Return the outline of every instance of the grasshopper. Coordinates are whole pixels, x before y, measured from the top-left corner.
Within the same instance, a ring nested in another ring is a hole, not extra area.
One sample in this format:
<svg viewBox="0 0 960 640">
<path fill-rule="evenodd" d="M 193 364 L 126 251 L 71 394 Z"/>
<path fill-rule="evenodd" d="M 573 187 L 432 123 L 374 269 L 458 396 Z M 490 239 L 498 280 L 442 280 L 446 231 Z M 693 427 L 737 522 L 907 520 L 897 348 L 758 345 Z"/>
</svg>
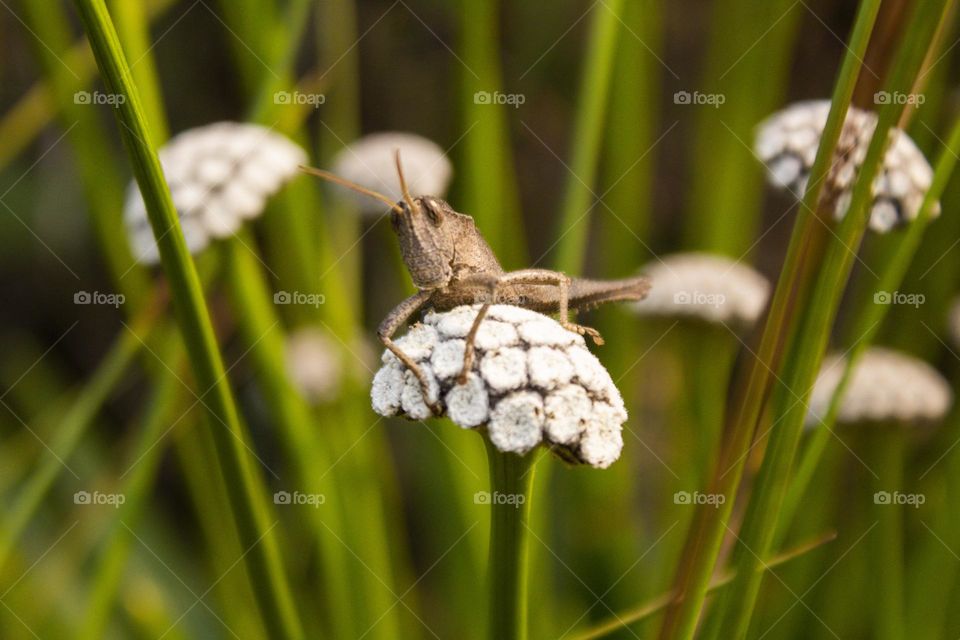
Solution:
<svg viewBox="0 0 960 640">
<path fill-rule="evenodd" d="M 490 305 L 499 303 L 518 306 L 544 313 L 557 313 L 563 328 L 591 337 L 597 345 L 604 343 L 596 329 L 569 322 L 569 311 L 585 310 L 607 302 L 643 300 L 650 288 L 649 279 L 640 276 L 612 281 L 572 278 L 561 272 L 535 268 L 506 272 L 470 216 L 457 212 L 444 200 L 430 195 L 410 196 L 397 150 L 395 158 L 403 199 L 395 202 L 386 196 L 322 170 L 301 166 L 303 171 L 382 201 L 390 208 L 392 226 L 398 238 L 403 260 L 418 291 L 395 307 L 378 326 L 378 338 L 419 380 L 426 399 L 429 391 L 428 380 L 420 367 L 395 344 L 391 337 L 420 310 L 427 307 L 442 312 L 464 305 L 482 304 L 466 338 L 463 365 L 457 383 L 465 383 L 473 362 L 475 337 Z"/>
</svg>

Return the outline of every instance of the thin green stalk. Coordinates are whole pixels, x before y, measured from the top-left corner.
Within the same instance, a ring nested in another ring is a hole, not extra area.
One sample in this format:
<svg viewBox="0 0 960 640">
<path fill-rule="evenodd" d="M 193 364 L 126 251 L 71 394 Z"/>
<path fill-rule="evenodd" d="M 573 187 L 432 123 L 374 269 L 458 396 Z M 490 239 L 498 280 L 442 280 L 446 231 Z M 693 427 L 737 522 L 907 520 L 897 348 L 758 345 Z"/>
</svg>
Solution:
<svg viewBox="0 0 960 640">
<path fill-rule="evenodd" d="M 608 636 L 636 623 L 647 620 L 667 608 L 675 596 L 671 593 L 665 593 L 634 608 L 617 613 L 610 619 L 580 634 L 573 636 L 572 640 L 594 640 Z M 836 538 L 836 533 L 828 533 L 770 558 L 761 567 L 762 571 L 772 570 L 792 560 L 803 556 Z M 713 579 L 708 587 L 708 593 L 713 593 L 721 590 L 734 581 L 735 573 L 729 570 L 723 574 Z"/>
<path fill-rule="evenodd" d="M 605 123 L 604 118 L 608 104 L 617 42 L 622 30 L 619 14 L 623 11 L 624 0 L 611 0 L 594 6 L 588 47 L 580 81 L 576 114 L 572 137 L 573 145 L 566 188 L 562 203 L 557 250 L 555 264 L 559 270 L 574 273 L 582 266 L 586 254 L 588 233 L 590 227 L 588 215 L 594 205 L 593 193 Z"/>
<path fill-rule="evenodd" d="M 893 424 L 880 427 L 874 436 L 876 441 L 872 445 L 875 449 L 874 458 L 869 466 L 879 471 L 879 478 L 874 479 L 874 489 L 872 498 L 873 516 L 878 524 L 871 540 L 874 550 L 871 560 L 876 569 L 876 596 L 873 601 L 874 637 L 880 640 L 902 640 L 907 637 L 904 622 L 904 604 L 903 505 L 896 504 L 892 499 L 888 502 L 878 499 L 880 494 L 892 495 L 903 490 L 904 442 L 903 425 Z"/>
<path fill-rule="evenodd" d="M 120 40 L 127 58 L 136 61 L 131 69 L 133 80 L 140 91 L 145 117 L 154 136 L 151 142 L 156 145 L 162 145 L 169 136 L 160 92 L 158 75 L 154 58 L 151 52 L 155 44 L 150 37 L 148 12 L 143 3 L 126 0 L 109 0 L 109 10 L 114 18 Z"/>
<path fill-rule="evenodd" d="M 262 61 L 270 59 L 267 53 L 269 42 L 269 34 L 277 17 L 271 0 L 221 0 L 218 5 L 224 17 L 227 27 L 222 35 L 233 54 L 245 91 L 251 95 L 262 85 L 265 77 L 276 72 Z M 294 0 L 300 3 L 304 0 Z"/>
<path fill-rule="evenodd" d="M 250 572 L 259 606 L 269 632 L 275 638 L 301 638 L 302 634 L 269 518 L 262 481 L 253 464 L 226 375 L 198 277 L 185 243 L 179 223 L 143 114 L 138 93 L 134 85 L 115 30 L 102 0 L 75 0 L 104 80 L 111 91 L 126 97 L 116 110 L 122 136 L 130 157 L 159 249 L 162 265 L 170 286 L 173 301 L 198 387 L 205 390 L 209 422 L 232 503 L 242 545 L 249 551 L 243 559 Z"/>
<path fill-rule="evenodd" d="M 6 511 L 3 528 L 0 532 L 0 569 L 5 565 L 11 550 L 42 503 L 57 477 L 68 467 L 67 462 L 88 430 L 101 407 L 115 387 L 119 384 L 142 345 L 142 338 L 130 330 L 124 330 L 60 422 L 53 441 L 19 491 L 10 508 Z M 138 331 L 146 330 L 146 326 L 139 326 Z"/>
<path fill-rule="evenodd" d="M 730 520 L 735 495 L 771 383 L 771 371 L 778 366 L 781 344 L 795 321 L 789 315 L 795 298 L 810 276 L 811 265 L 807 253 L 817 234 L 823 234 L 817 210 L 822 184 L 839 137 L 860 69 L 861 63 L 880 4 L 880 0 L 866 0 L 860 6 L 845 57 L 838 75 L 830 110 L 811 173 L 811 178 L 794 226 L 781 272 L 756 356 L 752 357 L 736 387 L 737 391 L 732 418 L 724 432 L 724 440 L 707 492 L 725 496 L 725 503 L 716 509 L 709 505 L 698 507 L 688 534 L 675 581 L 676 599 L 668 609 L 660 633 L 660 638 L 692 638 L 698 623 L 706 592 Z"/>
<path fill-rule="evenodd" d="M 488 497 L 491 508 L 491 520 L 488 571 L 488 637 L 492 640 L 525 640 L 528 636 L 527 622 L 528 612 L 527 590 L 528 574 L 528 526 L 530 494 L 537 454 L 533 453 L 523 456 L 501 452 L 484 436 L 490 471 L 490 492 Z"/>
<path fill-rule="evenodd" d="M 317 62 L 329 87 L 328 99 L 323 108 L 323 123 L 318 130 L 319 160 L 325 164 L 336 151 L 355 140 L 361 133 L 361 79 L 359 50 L 355 45 L 358 36 L 356 22 L 357 9 L 353 0 L 334 0 L 320 4 L 316 25 L 321 45 Z M 361 290 L 363 253 L 360 243 L 362 221 L 352 204 L 347 199 L 339 198 L 326 206 L 325 229 L 333 244 L 338 278 L 343 280 L 347 291 Z M 355 318 L 362 318 L 363 298 L 357 295 L 349 295 L 340 301 L 340 305 L 353 307 Z"/>
<path fill-rule="evenodd" d="M 211 431 L 202 427 L 203 416 L 195 424 L 172 432 L 181 477 L 185 480 L 194 516 L 201 530 L 204 553 L 201 560 L 206 564 L 204 568 L 209 575 L 226 576 L 216 586 L 218 599 L 229 616 L 230 624 L 251 637 L 273 640 L 265 628 L 263 616 L 259 613 L 252 576 L 244 564 L 236 562 L 245 552 L 236 526 L 223 526 L 232 520 L 229 492 L 222 473 Z"/>
<path fill-rule="evenodd" d="M 696 125 L 689 173 L 684 182 L 685 209 L 684 224 L 685 247 L 726 254 L 739 259 L 753 247 L 761 217 L 763 194 L 761 168 L 749 146 L 757 123 L 779 104 L 791 78 L 791 64 L 800 25 L 806 17 L 804 8 L 790 0 L 720 0 L 709 5 L 709 33 L 702 77 L 697 84 L 682 86 L 688 94 L 702 92 L 724 102 L 716 106 L 691 104 L 677 107 L 695 118 Z"/>
<path fill-rule="evenodd" d="M 268 301 L 271 295 L 254 256 L 242 242 L 232 239 L 224 248 L 227 255 L 225 276 L 245 341 L 251 345 L 250 354 L 257 372 L 257 379 L 282 437 L 286 443 L 288 455 L 296 466 L 299 486 L 285 489 L 324 495 L 325 501 L 321 508 L 306 508 L 310 516 L 313 536 L 318 544 L 323 568 L 321 577 L 325 614 L 330 617 L 332 636 L 338 638 L 355 637 L 364 630 L 353 627 L 351 612 L 355 611 L 345 554 L 337 538 L 344 538 L 341 517 L 345 502 L 338 485 L 327 473 L 334 464 L 327 449 L 319 441 L 321 436 L 308 406 L 289 380 L 284 360 L 284 335 L 277 316 Z"/>
<path fill-rule="evenodd" d="M 496 254 L 521 267 L 526 253 L 507 115 L 512 106 L 477 99 L 479 94 L 492 94 L 504 90 L 499 60 L 501 40 L 499 26 L 501 3 L 496 0 L 460 0 L 461 57 L 465 63 L 460 66 L 462 129 L 468 132 L 460 143 L 463 172 L 462 194 L 458 201 L 463 211 L 470 212 Z"/>
<path fill-rule="evenodd" d="M 782 503 L 789 481 L 789 474 L 807 413 L 806 403 L 826 347 L 831 327 L 860 242 L 866 229 L 872 197 L 871 186 L 887 147 L 889 129 L 899 120 L 904 105 L 892 104 L 881 109 L 876 130 L 858 175 L 849 210 L 833 236 L 828 239 L 812 292 L 804 304 L 796 337 L 791 342 L 782 375 L 783 387 L 778 387 L 773 399 L 773 420 L 765 455 L 731 560 L 739 574 L 733 589 L 722 597 L 705 637 L 741 638 L 746 635 L 763 577 L 753 575 L 753 570 L 770 549 L 775 533 Z M 889 91 L 909 92 L 948 0 L 930 0 L 917 6 L 906 38 L 898 52 L 891 77 L 885 88 Z"/>
<path fill-rule="evenodd" d="M 783 506 L 779 539 L 785 536 L 830 440 L 840 407 L 853 370 L 862 355 L 877 335 L 890 309 L 889 305 L 875 304 L 871 295 L 860 309 L 852 334 L 855 341 L 847 354 L 841 379 L 830 401 L 827 414 L 810 435 Z M 899 239 L 893 255 L 883 262 L 875 292 L 893 292 L 899 290 L 908 269 L 918 249 L 929 222 L 933 204 L 939 200 L 953 173 L 960 150 L 960 119 L 957 119 L 935 164 L 933 181 L 918 215 Z M 945 215 L 952 215 L 948 209 Z"/>
<path fill-rule="evenodd" d="M 98 555 L 83 619 L 76 637 L 85 640 L 96 640 L 104 637 L 110 615 L 130 554 L 134 540 L 128 529 L 136 526 L 154 482 L 159 464 L 166 449 L 159 441 L 177 418 L 174 410 L 181 407 L 183 396 L 180 383 L 173 375 L 160 377 L 142 420 L 142 427 L 134 450 L 129 477 L 120 491 L 125 500 L 112 519 Z M 179 337 L 171 332 L 164 353 L 172 351 L 181 352 Z"/>
</svg>

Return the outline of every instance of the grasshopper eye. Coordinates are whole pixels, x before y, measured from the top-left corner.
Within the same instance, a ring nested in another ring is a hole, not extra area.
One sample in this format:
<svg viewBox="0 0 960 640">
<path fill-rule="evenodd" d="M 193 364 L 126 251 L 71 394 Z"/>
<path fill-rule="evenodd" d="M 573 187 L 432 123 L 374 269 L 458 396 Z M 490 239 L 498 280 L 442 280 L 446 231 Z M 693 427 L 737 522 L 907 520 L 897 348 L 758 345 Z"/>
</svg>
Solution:
<svg viewBox="0 0 960 640">
<path fill-rule="evenodd" d="M 395 231 L 398 231 L 400 227 L 400 213 L 395 209 L 391 209 L 390 213 L 391 225 Z"/>
<path fill-rule="evenodd" d="M 436 226 L 440 226 L 444 220 L 437 203 L 431 199 L 422 199 L 422 206 L 425 211 L 430 222 Z"/>
</svg>

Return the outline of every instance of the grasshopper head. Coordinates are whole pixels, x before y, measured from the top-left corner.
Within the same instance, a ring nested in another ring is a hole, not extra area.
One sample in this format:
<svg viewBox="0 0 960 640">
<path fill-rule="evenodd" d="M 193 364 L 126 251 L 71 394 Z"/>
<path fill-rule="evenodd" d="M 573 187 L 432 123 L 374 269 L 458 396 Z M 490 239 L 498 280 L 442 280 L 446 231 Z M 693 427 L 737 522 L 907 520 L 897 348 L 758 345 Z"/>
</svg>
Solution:
<svg viewBox="0 0 960 640">
<path fill-rule="evenodd" d="M 453 230 L 447 222 L 452 210 L 446 202 L 431 196 L 422 196 L 417 198 L 407 197 L 398 203 L 391 213 L 391 223 L 398 237 L 402 256 L 416 286 L 420 289 L 433 289 L 446 285 L 452 277 L 451 263 L 455 253 Z"/>
</svg>

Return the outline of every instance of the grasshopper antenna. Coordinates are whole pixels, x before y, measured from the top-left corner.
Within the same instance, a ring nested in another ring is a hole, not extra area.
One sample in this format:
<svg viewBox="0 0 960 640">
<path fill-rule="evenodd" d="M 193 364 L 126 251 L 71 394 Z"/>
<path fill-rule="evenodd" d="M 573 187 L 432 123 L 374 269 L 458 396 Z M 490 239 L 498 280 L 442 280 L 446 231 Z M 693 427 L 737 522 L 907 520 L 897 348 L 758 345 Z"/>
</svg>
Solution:
<svg viewBox="0 0 960 640">
<path fill-rule="evenodd" d="M 315 176 L 336 184 L 381 201 L 388 205 L 390 208 L 398 213 L 402 213 L 402 208 L 398 206 L 395 202 L 385 195 L 367 188 L 326 171 L 303 165 L 299 165 L 299 169 L 305 173 Z"/>
<path fill-rule="evenodd" d="M 400 155 L 400 149 L 395 149 L 395 159 L 400 185 L 404 200 L 412 213 L 418 210 L 411 195 L 408 189 L 402 167 Z"/>
</svg>

